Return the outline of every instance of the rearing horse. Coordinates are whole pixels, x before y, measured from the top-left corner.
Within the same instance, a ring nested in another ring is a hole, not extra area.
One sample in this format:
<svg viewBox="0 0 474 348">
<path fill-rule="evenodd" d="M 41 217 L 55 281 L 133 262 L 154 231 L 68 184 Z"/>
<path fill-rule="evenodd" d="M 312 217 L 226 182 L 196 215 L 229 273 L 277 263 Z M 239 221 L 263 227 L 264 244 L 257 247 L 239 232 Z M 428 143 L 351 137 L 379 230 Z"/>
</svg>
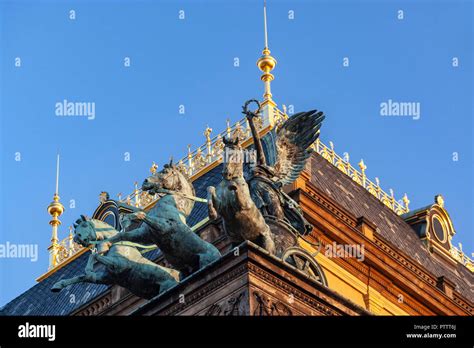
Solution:
<svg viewBox="0 0 474 348">
<path fill-rule="evenodd" d="M 216 188 L 212 186 L 208 187 L 208 200 L 209 216 L 211 220 L 221 216 L 223 220 L 224 228 L 233 245 L 239 244 L 245 240 L 249 240 L 256 243 L 264 248 L 272 254 L 275 254 L 275 245 L 272 233 L 263 216 L 253 201 L 250 194 L 249 187 L 243 175 L 243 163 L 244 159 L 243 152 L 240 146 L 238 136 L 235 140 L 223 139 L 225 144 L 224 153 L 223 169 L 222 173 L 223 179 Z"/>
<path fill-rule="evenodd" d="M 163 170 L 145 179 L 141 189 L 152 194 L 158 193 L 163 195 L 148 213 L 140 212 L 134 213 L 135 217 L 145 222 L 138 228 L 130 231 L 120 233 L 108 239 L 107 242 L 129 241 L 144 244 L 156 244 L 163 253 L 167 261 L 185 276 L 220 258 L 220 253 L 216 247 L 202 239 L 190 229 L 186 221 L 194 205 L 195 192 L 193 186 L 177 167 L 171 163 L 164 166 Z"/>
<path fill-rule="evenodd" d="M 145 258 L 135 246 L 113 244 L 109 250 L 107 244 L 101 242 L 98 245 L 98 252 L 92 252 L 89 258 L 84 274 L 68 279 L 61 280 L 54 284 L 51 290 L 57 292 L 66 287 L 76 283 L 86 282 L 111 285 L 112 284 L 117 284 L 129 290 L 137 296 L 149 299 L 177 284 L 178 272 L 175 270 L 160 266 Z M 118 234 L 118 231 L 106 223 L 95 219 L 88 220 L 83 215 L 80 220 L 76 220 L 74 241 L 86 247 L 95 241 L 100 241 Z M 105 266 L 105 270 L 94 270 L 94 265 L 96 262 Z"/>
</svg>

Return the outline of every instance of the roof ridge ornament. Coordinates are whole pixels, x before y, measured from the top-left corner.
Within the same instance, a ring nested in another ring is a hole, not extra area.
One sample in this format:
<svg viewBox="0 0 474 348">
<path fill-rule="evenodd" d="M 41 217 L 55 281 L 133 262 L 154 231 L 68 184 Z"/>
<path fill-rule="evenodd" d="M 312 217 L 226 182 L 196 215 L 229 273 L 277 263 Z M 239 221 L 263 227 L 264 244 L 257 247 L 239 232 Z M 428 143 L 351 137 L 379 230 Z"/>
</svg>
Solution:
<svg viewBox="0 0 474 348">
<path fill-rule="evenodd" d="M 58 260 L 60 248 L 60 245 L 58 237 L 58 227 L 62 222 L 58 219 L 63 213 L 65 209 L 60 201 L 59 192 L 59 171 L 60 157 L 59 150 L 57 154 L 56 167 L 56 173 L 55 192 L 53 196 L 53 201 L 48 205 L 47 210 L 52 217 L 49 223 L 52 227 L 51 245 L 48 248 L 50 254 L 49 265 L 49 269 L 53 268 L 58 264 Z"/>
<path fill-rule="evenodd" d="M 271 51 L 270 53 L 268 42 L 267 18 L 266 13 L 266 0 L 264 0 L 264 35 L 265 43 L 264 50 L 262 51 L 262 55 L 257 61 L 257 67 L 264 73 L 261 75 L 261 79 L 264 83 L 264 101 L 271 101 L 272 99 L 271 87 L 270 84 L 274 77 L 271 72 L 275 67 L 277 63 L 276 59 L 270 55 Z"/>
</svg>

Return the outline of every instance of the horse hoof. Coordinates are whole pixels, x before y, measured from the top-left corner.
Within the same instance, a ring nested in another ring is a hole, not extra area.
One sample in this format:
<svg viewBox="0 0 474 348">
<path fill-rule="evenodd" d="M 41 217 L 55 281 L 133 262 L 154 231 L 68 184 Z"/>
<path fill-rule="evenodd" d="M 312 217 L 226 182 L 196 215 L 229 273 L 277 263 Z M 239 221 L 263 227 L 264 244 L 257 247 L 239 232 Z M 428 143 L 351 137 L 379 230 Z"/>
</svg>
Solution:
<svg viewBox="0 0 474 348">
<path fill-rule="evenodd" d="M 53 286 L 51 289 L 52 292 L 59 292 L 63 289 L 61 287 L 57 286 Z"/>
<path fill-rule="evenodd" d="M 229 185 L 228 188 L 230 191 L 236 191 L 237 190 L 237 186 L 235 185 Z"/>
</svg>

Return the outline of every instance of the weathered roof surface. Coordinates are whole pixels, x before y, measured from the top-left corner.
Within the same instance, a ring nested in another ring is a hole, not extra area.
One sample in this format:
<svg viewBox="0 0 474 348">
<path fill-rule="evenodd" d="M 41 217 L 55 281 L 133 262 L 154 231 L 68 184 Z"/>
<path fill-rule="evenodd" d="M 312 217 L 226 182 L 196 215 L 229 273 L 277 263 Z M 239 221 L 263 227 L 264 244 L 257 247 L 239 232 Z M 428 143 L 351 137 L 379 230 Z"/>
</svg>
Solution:
<svg viewBox="0 0 474 348">
<path fill-rule="evenodd" d="M 474 301 L 474 275 L 464 266 L 459 263 L 455 266 L 449 265 L 433 257 L 429 252 L 414 230 L 399 216 L 361 186 L 356 183 L 348 176 L 331 164 L 318 154 L 314 154 L 311 158 L 311 182 L 323 192 L 356 217 L 364 216 L 377 226 L 377 232 L 385 239 L 411 257 L 435 276 L 444 276 L 449 280 L 456 284 L 457 290 L 470 301 Z"/>
<path fill-rule="evenodd" d="M 52 293 L 50 289 L 54 283 L 64 278 L 69 278 L 83 273 L 88 258 L 88 254 L 83 254 L 71 263 L 60 269 L 7 304 L 0 310 L 0 315 L 66 315 L 82 305 L 91 299 L 99 295 L 107 289 L 106 285 L 89 284 L 85 283 L 73 285 L 66 289 L 58 293 Z"/>
</svg>

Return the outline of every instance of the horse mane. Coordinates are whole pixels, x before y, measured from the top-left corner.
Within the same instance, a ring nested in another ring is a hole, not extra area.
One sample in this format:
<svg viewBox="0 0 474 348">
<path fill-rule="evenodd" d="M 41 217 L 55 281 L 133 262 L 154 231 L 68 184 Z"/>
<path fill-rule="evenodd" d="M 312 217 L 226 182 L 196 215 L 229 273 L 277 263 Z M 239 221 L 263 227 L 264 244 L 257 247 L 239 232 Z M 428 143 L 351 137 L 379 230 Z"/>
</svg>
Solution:
<svg viewBox="0 0 474 348">
<path fill-rule="evenodd" d="M 114 227 L 105 222 L 101 220 L 95 219 L 89 219 L 88 222 L 89 220 L 92 224 L 96 232 L 99 232 L 114 231 L 118 233 L 118 232 Z"/>
<path fill-rule="evenodd" d="M 195 189 L 193 185 L 190 181 L 188 177 L 184 174 L 175 166 L 173 166 L 172 169 L 174 173 L 178 176 L 179 180 L 178 187 L 174 188 L 175 191 L 183 193 L 190 195 L 195 196 Z M 184 212 L 183 212 L 187 217 L 190 214 L 194 206 L 194 201 L 189 199 L 184 199 Z"/>
</svg>

